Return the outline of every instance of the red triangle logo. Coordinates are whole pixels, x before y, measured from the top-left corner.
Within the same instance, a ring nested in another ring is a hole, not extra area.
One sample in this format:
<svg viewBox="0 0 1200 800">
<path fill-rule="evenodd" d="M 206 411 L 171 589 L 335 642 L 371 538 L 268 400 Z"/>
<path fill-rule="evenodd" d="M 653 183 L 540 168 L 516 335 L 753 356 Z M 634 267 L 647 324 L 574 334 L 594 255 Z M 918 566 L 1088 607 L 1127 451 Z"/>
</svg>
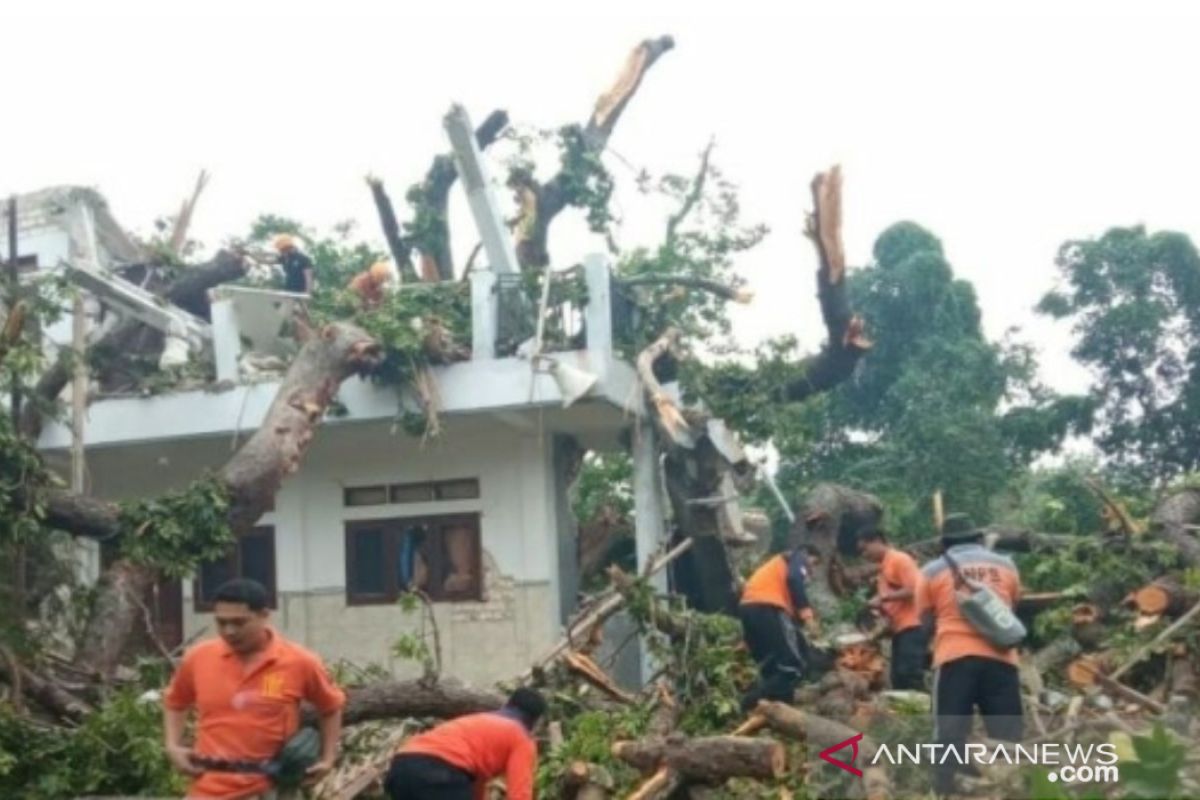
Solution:
<svg viewBox="0 0 1200 800">
<path fill-rule="evenodd" d="M 864 736 L 863 732 L 829 747 L 819 753 L 820 758 L 846 771 L 859 777 L 863 775 L 862 771 L 853 766 L 853 762 L 857 759 L 859 748 L 858 743 Z M 849 764 L 831 756 L 830 754 L 848 746 L 852 748 L 852 753 Z"/>
</svg>

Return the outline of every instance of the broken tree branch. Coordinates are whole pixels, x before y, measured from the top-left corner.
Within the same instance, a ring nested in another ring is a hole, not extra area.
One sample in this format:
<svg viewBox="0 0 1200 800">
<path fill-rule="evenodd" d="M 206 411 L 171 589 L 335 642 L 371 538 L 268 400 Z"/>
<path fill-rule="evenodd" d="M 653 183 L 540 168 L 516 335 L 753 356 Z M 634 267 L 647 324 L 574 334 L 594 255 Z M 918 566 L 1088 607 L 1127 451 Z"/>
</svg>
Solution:
<svg viewBox="0 0 1200 800">
<path fill-rule="evenodd" d="M 695 443 L 694 435 L 675 402 L 667 395 L 654 373 L 654 364 L 662 356 L 676 348 L 682 334 L 679 329 L 672 327 L 663 333 L 658 339 L 643 350 L 636 359 L 636 370 L 653 410 L 651 418 L 661 432 L 678 447 L 691 448 Z"/>
<path fill-rule="evenodd" d="M 209 262 L 182 270 L 162 294 L 165 300 L 204 319 L 209 315 L 208 290 L 216 286 L 245 276 L 247 263 L 241 253 L 223 249 Z M 55 362 L 40 377 L 32 393 L 36 400 L 25 406 L 21 415 L 20 430 L 26 438 L 36 441 L 41 432 L 45 410 L 54 408 L 58 398 L 71 379 L 73 358 L 71 351 L 65 348 L 60 350 Z M 127 352 L 138 335 L 148 327 L 135 320 L 123 320 L 103 334 L 100 340 L 90 344 L 89 349 L 105 348 L 118 353 Z"/>
<path fill-rule="evenodd" d="M 625 598 L 614 588 L 608 588 L 587 611 L 570 623 L 564 636 L 545 654 L 534 664 L 533 671 L 545 671 L 579 643 L 587 641 L 594 629 L 601 625 L 624 606 Z M 664 554 L 653 559 L 646 567 L 646 576 L 656 574 L 689 550 L 693 544 L 692 540 L 686 539 L 673 547 Z M 526 673 L 522 678 L 528 678 L 530 673 Z"/>
<path fill-rule="evenodd" d="M 206 186 L 210 176 L 206 170 L 202 170 L 199 174 L 191 196 L 183 201 L 175 222 L 169 242 L 170 251 L 176 256 L 182 256 L 192 218 L 198 199 Z"/>
<path fill-rule="evenodd" d="M 753 299 L 754 293 L 750 290 L 744 287 L 729 286 L 718 281 L 692 276 L 682 275 L 656 275 L 646 274 L 618 280 L 623 286 L 630 287 L 652 285 L 675 285 L 707 292 L 727 300 L 747 305 Z"/>
<path fill-rule="evenodd" d="M 696 176 L 693 180 L 690 190 L 685 197 L 679 209 L 668 218 L 664 249 L 671 249 L 676 240 L 679 226 L 683 223 L 702 197 L 709 172 L 711 155 L 716 140 L 711 140 L 702 153 L 700 167 Z"/>
<path fill-rule="evenodd" d="M 852 312 L 845 286 L 845 258 L 841 235 L 841 169 L 836 166 L 825 173 L 817 173 L 812 182 L 814 209 L 807 218 L 806 234 L 816 246 L 820 263 L 818 271 L 818 294 L 828 339 L 819 353 L 804 360 L 799 366 L 799 377 L 785 385 L 784 398 L 790 402 L 798 402 L 810 396 L 827 390 L 848 378 L 860 358 L 871 347 L 862 318 Z"/>
<path fill-rule="evenodd" d="M 1142 647 L 1137 651 L 1121 666 L 1109 674 L 1113 680 L 1117 680 L 1148 655 L 1200 615 L 1200 603 L 1196 603 L 1191 609 L 1181 616 L 1173 623 L 1158 634 L 1153 640 Z"/>
<path fill-rule="evenodd" d="M 571 203 L 571 183 L 578 178 L 567 169 L 563 169 L 544 185 L 539 186 L 531 174 L 510 175 L 509 186 L 514 189 L 521 211 L 516 230 L 515 249 L 521 269 L 541 269 L 549 264 L 547 241 L 550 223 Z M 598 99 L 592 114 L 580 134 L 588 155 L 596 159 L 604 149 L 624 110 L 638 89 L 645 74 L 661 56 L 674 47 L 674 39 L 668 36 L 643 41 L 631 52 L 614 84 Z"/>
<path fill-rule="evenodd" d="M 369 174 L 365 180 L 369 187 L 379 216 L 382 229 L 392 257 L 400 273 L 402 283 L 417 283 L 419 279 L 411 259 L 412 245 L 402 237 L 399 225 L 392 202 L 385 189 L 381 179 Z"/>
</svg>

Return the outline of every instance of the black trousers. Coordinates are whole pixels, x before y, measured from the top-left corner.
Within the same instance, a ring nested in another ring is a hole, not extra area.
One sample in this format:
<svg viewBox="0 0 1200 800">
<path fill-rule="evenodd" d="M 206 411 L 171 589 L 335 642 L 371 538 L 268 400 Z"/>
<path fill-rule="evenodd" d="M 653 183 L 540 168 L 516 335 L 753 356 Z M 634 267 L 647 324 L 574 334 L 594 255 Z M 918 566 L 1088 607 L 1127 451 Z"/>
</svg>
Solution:
<svg viewBox="0 0 1200 800">
<path fill-rule="evenodd" d="M 789 703 L 793 702 L 795 689 L 805 669 L 808 645 L 789 613 L 775 606 L 760 604 L 748 604 L 740 607 L 739 612 L 745 641 L 752 657 L 759 668 L 759 680 L 742 699 L 743 710 L 750 710 L 761 700 L 775 700 Z"/>
<path fill-rule="evenodd" d="M 934 690 L 935 740 L 939 743 L 954 746 L 961 753 L 971 728 L 974 710 L 978 706 L 989 738 L 1002 741 L 1018 741 L 1023 733 L 1022 705 L 1018 670 L 1016 666 L 990 658 L 979 656 L 967 656 L 941 665 L 934 673 Z M 948 762 L 934 767 L 934 790 L 939 795 L 954 794 L 954 776 L 959 770 L 958 764 Z"/>
<path fill-rule="evenodd" d="M 385 780 L 384 789 L 391 800 L 473 800 L 475 781 L 472 775 L 433 756 L 414 754 L 400 754 L 394 758 Z"/>
<path fill-rule="evenodd" d="M 898 690 L 925 691 L 925 676 L 928 654 L 928 637 L 924 629 L 918 626 L 894 634 L 891 639 L 891 665 L 890 670 L 891 688 Z"/>
</svg>

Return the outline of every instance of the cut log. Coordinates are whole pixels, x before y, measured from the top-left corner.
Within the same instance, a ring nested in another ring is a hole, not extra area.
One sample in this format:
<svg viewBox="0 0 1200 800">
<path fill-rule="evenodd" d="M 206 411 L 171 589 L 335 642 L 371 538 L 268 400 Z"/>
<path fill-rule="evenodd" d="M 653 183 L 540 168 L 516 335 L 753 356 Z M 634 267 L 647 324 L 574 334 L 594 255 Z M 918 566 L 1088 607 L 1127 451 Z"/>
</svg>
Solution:
<svg viewBox="0 0 1200 800">
<path fill-rule="evenodd" d="M 689 739 L 681 737 L 654 738 L 637 741 L 620 741 L 613 744 L 612 753 L 617 758 L 644 772 L 652 772 L 665 765 L 689 780 L 721 782 L 733 777 L 748 777 L 763 780 L 777 779 L 783 775 L 786 764 L 785 749 L 775 740 L 730 736 L 715 736 Z"/>
<path fill-rule="evenodd" d="M 664 766 L 658 770 L 627 796 L 624 800 L 664 800 L 672 796 L 682 784 L 683 780 L 679 773 L 673 769 Z"/>
<path fill-rule="evenodd" d="M 475 688 L 451 681 L 432 682 L 414 680 L 382 682 L 347 690 L 347 701 L 344 711 L 344 724 L 349 725 L 370 721 L 430 717 L 440 719 L 449 719 L 469 714 L 496 710 L 504 704 L 506 697 L 494 691 Z M 306 720 L 315 721 L 315 715 L 307 713 Z"/>
<path fill-rule="evenodd" d="M 1097 683 L 1096 675 L 1105 674 L 1112 670 L 1114 658 L 1110 652 L 1086 653 L 1069 662 L 1066 668 L 1066 677 L 1071 684 L 1080 688 L 1090 687 Z"/>
<path fill-rule="evenodd" d="M 559 778 L 561 800 L 605 800 L 612 792 L 614 784 L 611 774 L 603 767 L 582 761 L 573 761 Z"/>
<path fill-rule="evenodd" d="M 861 732 L 838 721 L 803 712 L 787 704 L 776 702 L 760 702 L 756 712 L 763 716 L 772 730 L 782 735 L 807 742 L 811 749 L 823 750 L 850 740 Z M 881 800 L 891 795 L 891 782 L 885 769 L 868 766 L 874 759 L 879 745 L 874 740 L 864 735 L 858 742 L 859 754 L 854 763 L 861 765 L 865 793 L 869 800 Z"/>
<path fill-rule="evenodd" d="M 1143 614 L 1177 616 L 1200 600 L 1200 593 L 1183 588 L 1177 581 L 1170 579 L 1160 579 L 1135 591 L 1132 598 L 1134 606 Z"/>
</svg>

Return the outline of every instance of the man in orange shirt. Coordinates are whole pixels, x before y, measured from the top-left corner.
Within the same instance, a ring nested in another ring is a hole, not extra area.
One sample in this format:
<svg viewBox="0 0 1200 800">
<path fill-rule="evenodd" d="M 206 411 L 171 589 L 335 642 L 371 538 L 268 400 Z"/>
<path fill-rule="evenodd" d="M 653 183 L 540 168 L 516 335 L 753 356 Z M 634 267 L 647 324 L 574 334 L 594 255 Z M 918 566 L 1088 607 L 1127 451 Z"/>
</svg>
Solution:
<svg viewBox="0 0 1200 800">
<path fill-rule="evenodd" d="M 914 559 L 908 554 L 889 545 L 885 531 L 876 529 L 860 533 L 858 540 L 859 552 L 867 559 L 880 565 L 876 593 L 869 605 L 887 618 L 891 635 L 891 685 L 893 689 L 924 691 L 924 676 L 928 646 L 928 638 L 916 610 L 916 593 L 921 580 L 921 571 Z"/>
<path fill-rule="evenodd" d="M 537 759 L 537 746 L 532 734 L 546 707 L 544 698 L 534 689 L 518 688 L 499 711 L 468 715 L 446 722 L 405 742 L 394 759 L 385 782 L 385 789 L 392 800 L 483 800 L 489 780 L 504 775 L 508 800 L 532 800 L 534 777 Z"/>
<path fill-rule="evenodd" d="M 285 742 L 300 729 L 300 701 L 311 702 L 320 716 L 321 753 L 318 761 L 307 769 L 310 782 L 318 779 L 332 768 L 336 759 L 345 694 L 330 681 L 318 656 L 282 637 L 268 625 L 267 594 L 264 587 L 251 579 L 233 579 L 219 588 L 215 596 L 214 615 L 219 636 L 188 649 L 164 697 L 165 746 L 168 757 L 177 769 L 196 778 L 189 789 L 188 798 L 221 798 L 229 800 L 260 797 L 271 793 L 271 780 L 263 773 L 206 771 L 202 765 L 205 758 L 247 763 L 266 762 L 275 757 Z M 190 708 L 197 709 L 198 723 L 194 750 L 185 746 L 182 738 Z"/>
<path fill-rule="evenodd" d="M 951 514 L 945 518 L 942 537 L 944 555 L 924 566 L 917 594 L 918 611 L 935 626 L 933 695 L 936 741 L 954 746 L 961 752 L 971 725 L 974 708 L 979 707 L 989 738 L 1016 742 L 1023 731 L 1017 648 L 1000 649 L 990 643 L 959 612 L 957 597 L 963 578 L 989 586 L 1005 603 L 1014 608 L 1021 592 L 1019 572 L 1011 560 L 982 546 L 982 534 L 965 514 Z M 952 794 L 958 765 L 949 760 L 935 767 L 935 791 L 941 795 Z"/>
<path fill-rule="evenodd" d="M 815 630 L 815 615 L 807 597 L 806 589 L 808 553 L 803 549 L 797 548 L 788 553 L 774 556 L 758 568 L 747 581 L 741 597 L 739 612 L 746 644 L 760 671 L 759 681 L 742 699 L 743 710 L 750 711 L 761 699 L 793 702 L 795 689 L 806 667 L 807 642 L 795 626 L 798 620 Z"/>
</svg>

